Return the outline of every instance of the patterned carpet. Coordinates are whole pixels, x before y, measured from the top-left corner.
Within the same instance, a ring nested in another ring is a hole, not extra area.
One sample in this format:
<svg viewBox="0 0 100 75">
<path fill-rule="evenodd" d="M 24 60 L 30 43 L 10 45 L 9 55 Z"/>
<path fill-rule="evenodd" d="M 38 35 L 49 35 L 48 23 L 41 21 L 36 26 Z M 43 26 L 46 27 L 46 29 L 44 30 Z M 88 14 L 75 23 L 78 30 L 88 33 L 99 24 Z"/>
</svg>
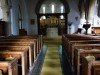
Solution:
<svg viewBox="0 0 100 75">
<path fill-rule="evenodd" d="M 36 60 L 33 64 L 34 64 L 33 67 L 33 68 L 29 74 L 27 75 L 74 75 L 73 71 L 71 69 L 70 62 L 69 64 L 67 57 L 66 59 L 67 55 L 66 57 L 64 50 L 63 52 L 62 47 L 61 43 L 62 45 L 61 39 L 57 38 L 52 38 L 54 39 L 44 39 L 43 42 L 43 48 L 42 48 L 40 53 L 38 54 L 38 58 Z"/>
<path fill-rule="evenodd" d="M 54 44 L 55 45 L 51 45 L 50 42 L 48 45 L 46 54 L 44 60 L 42 68 L 41 73 L 40 75 L 62 75 L 62 70 L 60 60 L 58 49 L 58 45 Z M 53 44 L 53 43 L 52 42 L 52 44 Z"/>
</svg>

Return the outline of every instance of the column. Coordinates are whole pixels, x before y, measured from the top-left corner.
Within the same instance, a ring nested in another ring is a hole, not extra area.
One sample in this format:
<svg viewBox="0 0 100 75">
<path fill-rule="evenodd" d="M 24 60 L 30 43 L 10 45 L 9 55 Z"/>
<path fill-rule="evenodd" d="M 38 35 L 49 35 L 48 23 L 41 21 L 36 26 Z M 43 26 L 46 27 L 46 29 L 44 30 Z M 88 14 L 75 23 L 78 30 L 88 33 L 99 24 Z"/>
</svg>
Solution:
<svg viewBox="0 0 100 75">
<path fill-rule="evenodd" d="M 96 6 L 95 8 L 96 4 L 96 0 L 89 0 L 89 8 L 87 21 L 88 22 L 91 24 L 91 26 L 88 31 L 88 33 L 91 33 L 91 28 L 93 24 L 92 25 L 93 22 L 94 13 Z"/>
<path fill-rule="evenodd" d="M 79 0 L 79 6 L 80 18 L 80 23 L 78 28 L 82 28 L 83 25 L 85 21 L 85 16 L 84 5 L 84 1 L 83 0 Z"/>
<path fill-rule="evenodd" d="M 6 23 L 6 32 L 7 34 L 5 35 L 10 35 L 11 32 L 10 29 L 11 31 L 10 27 L 11 29 L 10 22 L 10 11 L 11 5 L 10 4 L 11 0 L 1 0 L 1 8 L 3 12 L 3 19 Z"/>
<path fill-rule="evenodd" d="M 87 21 L 85 19 L 85 15 L 84 4 L 84 0 L 79 0 L 79 6 L 80 18 L 80 22 L 78 28 L 81 28 L 82 29 L 81 33 L 84 33 L 85 31 L 84 27 L 83 29 L 83 24 Z"/>
<path fill-rule="evenodd" d="M 85 22 L 88 23 L 92 25 L 93 22 L 92 22 L 93 21 L 93 17 L 94 17 L 94 11 L 95 11 L 96 0 L 81 0 L 79 1 L 79 11 L 80 11 L 80 24 L 79 27 L 82 27 L 82 24 L 84 24 Z M 91 33 L 91 27 L 89 28 L 88 33 Z M 86 21 L 85 20 L 86 20 Z M 84 23 L 83 22 L 84 22 Z"/>
<path fill-rule="evenodd" d="M 92 19 L 93 22 L 94 12 L 95 10 L 96 0 L 89 0 L 89 5 L 88 18 L 87 19 L 90 24 Z"/>
</svg>

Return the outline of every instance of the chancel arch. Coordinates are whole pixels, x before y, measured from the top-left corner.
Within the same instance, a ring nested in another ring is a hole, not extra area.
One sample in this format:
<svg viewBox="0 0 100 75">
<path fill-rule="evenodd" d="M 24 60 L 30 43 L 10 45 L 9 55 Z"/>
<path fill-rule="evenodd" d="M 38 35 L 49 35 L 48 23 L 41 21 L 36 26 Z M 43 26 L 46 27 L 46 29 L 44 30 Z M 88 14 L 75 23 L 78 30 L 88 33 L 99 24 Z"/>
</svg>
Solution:
<svg viewBox="0 0 100 75">
<path fill-rule="evenodd" d="M 67 15 L 69 12 L 69 8 L 67 2 L 64 0 L 44 0 L 40 1 L 37 3 L 38 7 L 37 5 L 35 11 L 37 15 L 38 25 L 38 34 L 46 35 L 52 37 L 50 36 L 55 36 L 53 37 L 61 35 L 65 33 L 67 33 Z"/>
</svg>

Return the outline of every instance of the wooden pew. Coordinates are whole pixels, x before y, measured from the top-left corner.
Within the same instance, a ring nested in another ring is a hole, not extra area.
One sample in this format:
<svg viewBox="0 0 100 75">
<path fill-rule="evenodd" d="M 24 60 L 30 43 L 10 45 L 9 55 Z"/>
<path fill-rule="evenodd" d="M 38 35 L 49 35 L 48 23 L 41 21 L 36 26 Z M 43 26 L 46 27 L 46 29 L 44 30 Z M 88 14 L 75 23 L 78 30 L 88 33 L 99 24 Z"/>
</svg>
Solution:
<svg viewBox="0 0 100 75">
<path fill-rule="evenodd" d="M 69 43 L 68 45 L 69 41 L 82 40 L 93 40 L 93 38 L 88 37 L 85 35 L 72 34 L 65 34 L 62 36 L 62 46 L 65 47 L 65 48 L 68 47 Z M 64 46 L 63 45 L 64 43 L 66 45 Z"/>
<path fill-rule="evenodd" d="M 13 45 L 17 46 L 16 45 L 26 46 L 30 46 L 29 49 L 33 50 L 31 51 L 32 57 L 34 59 L 36 59 L 37 53 L 36 44 L 33 42 L 26 42 L 28 41 L 24 42 L 25 41 L 21 42 L 15 42 L 14 40 L 14 43 L 11 39 L 12 42 L 8 41 L 9 42 L 6 41 L 0 42 L 0 45 L 10 45 L 15 46 Z M 32 53 L 33 53 L 33 54 L 32 55 Z M 34 60 L 33 61 L 34 63 Z"/>
<path fill-rule="evenodd" d="M 18 63 L 17 65 L 18 59 L 17 58 L 11 59 L 13 60 L 6 61 L 4 57 L 0 57 L 0 70 L 2 73 L 2 75 L 18 75 Z"/>
<path fill-rule="evenodd" d="M 42 35 L 30 35 L 26 36 L 10 36 L 0 37 L 0 39 L 32 39 L 37 40 L 38 48 L 39 49 L 41 49 L 43 45 L 42 40 L 42 38 L 43 40 Z"/>
<path fill-rule="evenodd" d="M 68 40 L 67 39 L 63 34 L 62 39 L 62 50 L 64 54 L 65 52 L 65 54 L 69 59 L 68 54 Z"/>
<path fill-rule="evenodd" d="M 18 59 L 18 67 L 19 65 L 18 69 L 19 71 L 18 75 L 27 75 L 28 70 L 28 66 L 27 59 L 28 61 L 27 56 L 27 50 L 25 51 L 15 51 L 7 50 L 3 50 L 1 51 L 0 49 L 0 57 L 6 57 L 4 58 L 12 56 L 10 57 L 17 57 Z"/>
<path fill-rule="evenodd" d="M 100 56 L 100 44 L 85 44 L 81 45 L 75 48 L 74 53 L 75 53 L 74 56 L 74 66 L 73 66 L 75 70 L 76 74 L 76 75 L 80 75 L 80 68 L 81 60 L 81 56 L 94 55 L 96 58 L 96 56 Z M 94 49 L 96 50 L 93 50 Z"/>
<path fill-rule="evenodd" d="M 39 51 L 38 48 L 39 50 L 42 46 L 42 38 L 38 40 L 37 37 L 33 37 L 35 38 L 31 37 L 27 36 L 29 37 L 25 36 L 24 38 L 23 36 L 21 37 L 17 36 L 19 37 L 13 36 L 9 36 L 11 37 L 6 37 L 0 38 L 0 41 L 3 42 L 3 43 L 0 43 L 3 45 L 2 49 L 4 46 L 8 46 L 7 44 L 9 44 L 7 42 L 6 45 L 4 43 L 6 41 L 12 42 L 10 44 L 9 42 L 10 45 L 14 44 L 14 45 L 19 45 L 17 46 L 21 45 L 17 43 L 17 44 L 16 43 L 12 43 L 14 41 L 19 41 L 20 39 L 20 43 L 21 42 L 25 41 L 24 42 L 26 41 L 33 40 L 33 38 L 35 42 L 36 40 L 36 45 L 35 45 L 37 49 L 37 53 L 35 50 L 36 53 L 35 52 L 34 57 L 36 57 L 36 55 Z M 30 59 L 29 59 L 30 63 L 29 61 L 31 67 L 32 64 L 32 60 Z M 29 54 L 29 57 L 32 58 L 32 55 Z M 27 45 L 29 44 L 24 44 L 21 46 Z M 28 53 L 33 53 L 31 52 Z M 30 47 L 29 50 L 30 51 Z M 42 37 L 42 36 L 41 35 L 41 37 Z M 16 40 L 16 38 L 17 38 L 17 39 Z M 32 41 L 30 41 L 30 42 L 31 42 Z M 22 44 L 23 43 L 21 43 L 21 44 Z M 4 47 L 4 49 L 5 49 L 5 48 Z M 7 48 L 6 47 L 6 49 L 7 49 Z"/>
<path fill-rule="evenodd" d="M 69 58 L 73 66 L 73 63 L 74 53 L 74 49 L 76 45 L 85 44 L 100 44 L 100 40 L 79 40 L 75 41 L 70 41 L 69 44 L 68 51 L 69 51 L 68 55 L 69 53 Z M 74 45 L 75 45 L 75 46 L 74 47 Z"/>
<path fill-rule="evenodd" d="M 73 62 L 72 59 L 74 54 L 72 54 L 73 52 L 72 48 L 74 47 L 70 44 L 72 44 L 75 43 L 73 44 L 80 43 L 86 43 L 90 44 L 91 43 L 96 43 L 94 44 L 99 43 L 100 43 L 99 40 L 100 42 L 100 37 L 96 38 L 95 36 L 85 35 L 71 34 L 64 34 L 66 35 L 62 35 L 62 46 L 64 53 L 66 53 L 67 58 L 68 56 L 69 61 Z M 91 40 L 92 42 L 90 42 Z M 93 41 L 93 40 L 94 40 L 95 41 Z M 72 52 L 71 53 L 71 51 L 72 51 Z M 70 61 L 70 59 L 71 59 L 71 60 Z M 72 64 L 73 64 L 73 63 L 72 62 Z"/>
<path fill-rule="evenodd" d="M 98 58 L 100 59 L 100 57 L 96 58 L 95 59 L 94 61 L 89 61 L 84 57 L 82 57 L 82 75 L 100 75 L 100 60 L 98 60 Z"/>
<path fill-rule="evenodd" d="M 36 46 L 36 43 L 35 45 L 34 40 L 30 40 L 20 39 L 11 39 L 13 40 L 9 39 L 11 40 L 7 39 L 3 39 L 5 40 L 0 40 L 0 45 L 1 45 L 5 46 L 3 45 L 7 46 L 5 45 L 13 46 L 17 46 L 15 45 L 20 46 L 28 46 L 29 48 L 29 55 L 30 61 L 29 59 L 30 63 L 30 70 L 34 61 L 34 58 L 35 60 L 38 53 Z M 33 53 L 34 53 L 34 54 L 33 55 Z"/>
<path fill-rule="evenodd" d="M 22 75 L 26 75 L 26 73 L 30 67 L 29 65 L 29 57 L 28 58 L 29 50 L 28 50 L 28 47 L 23 47 L 23 46 L 0 46 L 0 51 L 4 51 L 5 53 L 6 51 L 12 51 L 12 52 L 16 52 L 17 54 L 20 53 L 22 57 L 21 57 L 21 61 L 23 62 L 21 64 L 24 64 L 22 66 L 23 71 L 22 71 Z M 24 60 L 28 61 L 25 63 Z M 25 59 L 27 57 L 27 59 Z M 26 64 L 26 63 L 28 63 Z M 25 66 L 25 65 L 27 65 Z M 2 53 L 2 52 L 1 53 Z M 22 54 L 21 53 L 22 53 Z M 27 70 L 27 71 L 26 71 Z"/>
<path fill-rule="evenodd" d="M 33 47 L 32 47 L 32 44 L 29 43 L 16 43 L 16 42 L 11 42 L 11 43 L 10 42 L 0 42 L 0 46 L 22 46 L 22 47 L 28 47 L 29 54 L 28 55 L 29 55 L 29 64 L 30 64 L 29 66 L 30 66 L 30 71 L 34 61 L 34 54 L 36 54 L 36 51 L 34 51 Z M 34 53 L 35 52 L 35 53 Z M 36 57 L 36 56 L 35 57 Z"/>
<path fill-rule="evenodd" d="M 42 35 L 29 35 L 27 36 L 9 36 L 9 38 L 18 39 L 37 39 L 38 41 L 38 45 L 40 50 L 42 47 L 42 38 L 43 40 Z"/>
<path fill-rule="evenodd" d="M 74 57 L 71 55 L 74 55 L 74 51 L 73 54 L 69 54 L 73 52 L 70 52 L 70 49 L 73 49 L 71 45 L 70 46 L 70 41 L 80 41 L 85 40 L 85 41 L 90 40 L 100 40 L 100 36 L 97 36 L 85 35 L 71 34 L 66 34 L 62 36 L 62 45 L 64 53 L 66 53 L 66 55 L 69 59 L 70 61 L 70 56 L 72 58 L 71 60 L 75 58 L 73 58 L 72 57 Z M 73 62 L 72 60 L 70 63 Z M 83 41 L 84 45 L 86 42 L 84 43 Z M 99 41 L 98 43 L 100 44 Z M 79 43 L 80 43 L 81 42 L 79 42 Z M 69 50 L 69 51 L 68 52 L 68 50 Z"/>
<path fill-rule="evenodd" d="M 77 34 L 65 34 L 63 35 L 62 36 L 62 41 L 64 38 L 67 42 L 66 43 L 69 41 L 76 40 L 100 40 L 100 36 L 93 36 L 89 35 Z M 62 42 L 64 42 L 63 40 Z"/>
<path fill-rule="evenodd" d="M 11 40 L 11 43 L 9 40 L 8 42 L 6 41 L 0 42 L 0 45 L 14 45 L 12 46 L 16 45 L 27 46 L 31 46 L 29 48 L 30 52 L 31 50 L 30 55 L 32 55 L 32 59 L 34 59 L 33 61 L 34 63 L 34 60 L 35 60 L 37 56 L 37 52 L 36 45 L 34 42 L 30 42 L 26 41 L 25 43 L 25 41 L 21 42 L 16 42 Z"/>
<path fill-rule="evenodd" d="M 35 51 L 35 58 L 39 52 L 38 47 L 38 41 L 33 39 L 0 39 L 0 42 L 14 42 L 18 43 L 16 42 L 24 43 L 28 42 L 26 43 L 31 43 L 35 46 L 33 46 Z"/>
<path fill-rule="evenodd" d="M 99 37 L 87 35 L 85 35 L 79 34 L 81 35 L 77 34 L 66 34 L 62 36 L 62 38 L 67 40 L 67 42 L 66 43 L 70 41 L 81 40 L 100 40 L 100 35 Z"/>
<path fill-rule="evenodd" d="M 83 39 L 87 39 L 90 40 L 88 39 L 95 40 L 97 39 L 100 40 L 100 36 L 94 36 L 90 35 L 78 34 L 65 34 L 63 35 L 69 39 L 74 39 L 72 40 L 78 39 L 82 40 Z"/>
<path fill-rule="evenodd" d="M 29 52 L 29 48 L 25 46 L 0 46 L 0 48 L 1 52 L 2 50 L 6 50 L 17 51 L 27 51 L 28 61 L 29 66 L 28 69 L 31 70 L 32 66 L 33 63 L 29 61 L 32 60 L 30 55 Z M 30 63 L 31 63 L 31 64 L 30 65 Z"/>
<path fill-rule="evenodd" d="M 64 43 L 66 44 L 66 46 L 64 46 L 65 48 L 67 47 L 68 48 L 69 46 L 68 46 L 69 45 L 69 41 L 75 41 L 75 40 L 77 41 L 77 40 L 100 40 L 100 36 L 83 35 L 83 34 L 65 34 L 62 36 L 62 43 L 63 43 L 62 46 L 63 46 Z M 68 55 L 68 52 L 66 51 Z M 67 41 L 65 42 L 65 41 Z M 67 50 L 65 49 L 65 50 Z"/>
</svg>

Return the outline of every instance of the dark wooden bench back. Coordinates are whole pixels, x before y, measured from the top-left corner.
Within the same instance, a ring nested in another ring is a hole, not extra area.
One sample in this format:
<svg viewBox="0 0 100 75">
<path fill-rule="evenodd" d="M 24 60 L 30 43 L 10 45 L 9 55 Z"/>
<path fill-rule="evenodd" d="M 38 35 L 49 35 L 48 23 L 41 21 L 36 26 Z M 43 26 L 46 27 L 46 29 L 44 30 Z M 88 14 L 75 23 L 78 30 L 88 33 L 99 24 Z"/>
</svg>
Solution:
<svg viewBox="0 0 100 75">
<path fill-rule="evenodd" d="M 12 59 L 14 60 L 6 61 L 5 58 L 1 57 L 0 58 L 1 62 L 0 63 L 0 71 L 1 71 L 3 75 L 18 75 L 18 62 L 17 64 L 18 60 L 17 58 Z M 1 59 L 2 59 L 2 60 L 1 61 Z"/>
<path fill-rule="evenodd" d="M 94 56 L 95 58 L 100 58 L 100 48 L 99 49 L 97 49 L 97 46 L 96 49 L 94 50 L 94 46 L 93 49 L 78 49 L 78 48 L 75 50 L 75 52 L 74 52 L 75 54 L 74 54 L 74 62 L 73 63 L 75 64 L 73 65 L 75 69 L 75 71 L 77 75 L 82 75 L 80 74 L 81 73 L 81 68 L 80 68 L 80 65 L 82 65 L 82 61 L 81 61 L 83 56 L 85 57 L 89 55 Z M 100 46 L 99 46 L 100 47 Z"/>
<path fill-rule="evenodd" d="M 89 61 L 84 57 L 82 57 L 82 75 L 100 75 L 100 60 L 90 61 Z"/>
</svg>

